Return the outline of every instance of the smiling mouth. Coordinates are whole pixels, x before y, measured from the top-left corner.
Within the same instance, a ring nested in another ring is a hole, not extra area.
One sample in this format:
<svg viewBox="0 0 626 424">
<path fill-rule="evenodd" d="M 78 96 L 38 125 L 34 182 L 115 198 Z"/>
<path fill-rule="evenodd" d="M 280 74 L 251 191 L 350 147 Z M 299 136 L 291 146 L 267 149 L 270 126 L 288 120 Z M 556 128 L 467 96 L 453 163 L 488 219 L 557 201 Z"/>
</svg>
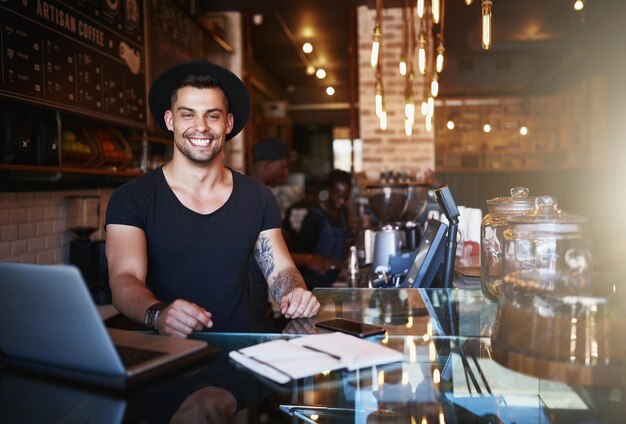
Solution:
<svg viewBox="0 0 626 424">
<path fill-rule="evenodd" d="M 196 146 L 202 147 L 206 147 L 207 146 L 211 143 L 212 139 L 208 138 L 207 138 L 188 137 L 187 139 L 191 142 L 190 143 Z"/>
</svg>

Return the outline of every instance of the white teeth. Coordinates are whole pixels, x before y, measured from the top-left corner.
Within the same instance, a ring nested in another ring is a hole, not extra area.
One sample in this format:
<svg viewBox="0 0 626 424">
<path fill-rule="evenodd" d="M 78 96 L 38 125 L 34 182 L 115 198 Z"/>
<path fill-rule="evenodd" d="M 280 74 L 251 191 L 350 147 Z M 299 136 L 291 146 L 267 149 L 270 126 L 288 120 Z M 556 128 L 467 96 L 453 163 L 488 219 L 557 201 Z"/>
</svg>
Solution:
<svg viewBox="0 0 626 424">
<path fill-rule="evenodd" d="M 208 146 L 211 141 L 210 139 L 200 138 L 189 138 L 190 142 L 195 145 L 202 146 Z"/>
</svg>

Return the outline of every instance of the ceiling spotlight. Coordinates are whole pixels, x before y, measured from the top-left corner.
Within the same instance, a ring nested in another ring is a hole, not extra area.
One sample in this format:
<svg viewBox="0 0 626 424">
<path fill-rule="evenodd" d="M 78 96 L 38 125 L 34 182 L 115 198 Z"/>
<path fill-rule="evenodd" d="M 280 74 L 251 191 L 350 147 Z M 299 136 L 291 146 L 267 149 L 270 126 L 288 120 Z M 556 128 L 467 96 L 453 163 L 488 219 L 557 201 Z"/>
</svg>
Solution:
<svg viewBox="0 0 626 424">
<path fill-rule="evenodd" d="M 307 42 L 305 42 L 302 47 L 303 52 L 307 54 L 311 53 L 313 51 L 313 47 L 311 43 Z"/>
<path fill-rule="evenodd" d="M 326 76 L 326 72 L 323 68 L 319 68 L 315 73 L 316 77 L 319 79 L 324 79 Z"/>
<path fill-rule="evenodd" d="M 258 26 L 262 25 L 264 19 L 262 14 L 255 14 L 252 16 L 252 20 L 253 24 Z"/>
<path fill-rule="evenodd" d="M 314 66 L 310 65 L 308 65 L 306 71 L 307 75 L 313 75 L 315 74 L 315 70 Z"/>
<path fill-rule="evenodd" d="M 584 1 L 582 0 L 576 0 L 574 3 L 574 9 L 577 11 L 581 11 L 584 7 Z"/>
<path fill-rule="evenodd" d="M 331 96 L 335 93 L 335 89 L 331 86 L 330 86 L 326 88 L 326 91 L 327 95 Z"/>
</svg>

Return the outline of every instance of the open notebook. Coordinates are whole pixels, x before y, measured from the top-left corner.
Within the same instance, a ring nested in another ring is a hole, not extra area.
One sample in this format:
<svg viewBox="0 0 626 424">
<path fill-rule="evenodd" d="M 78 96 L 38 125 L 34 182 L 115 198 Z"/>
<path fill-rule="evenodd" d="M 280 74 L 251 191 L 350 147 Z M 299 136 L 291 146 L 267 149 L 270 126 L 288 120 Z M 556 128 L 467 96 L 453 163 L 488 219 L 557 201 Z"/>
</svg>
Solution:
<svg viewBox="0 0 626 424">
<path fill-rule="evenodd" d="M 308 335 L 288 340 L 278 339 L 237 350 L 229 352 L 230 358 L 261 375 L 281 384 L 286 383 L 293 379 L 303 378 L 324 372 L 345 368 L 351 371 L 357 369 L 394 362 L 403 361 L 403 354 L 399 352 L 376 343 L 343 333 L 336 332 L 332 333 Z"/>
<path fill-rule="evenodd" d="M 138 332 L 106 328 L 102 320 L 78 269 L 69 265 L 48 265 L 0 263 L 0 352 L 0 361 L 9 365 L 31 369 L 62 377 L 95 384 L 121 388 L 132 382 L 148 377 L 171 367 L 217 352 L 217 348 L 209 347 L 201 340 L 179 339 Z"/>
</svg>

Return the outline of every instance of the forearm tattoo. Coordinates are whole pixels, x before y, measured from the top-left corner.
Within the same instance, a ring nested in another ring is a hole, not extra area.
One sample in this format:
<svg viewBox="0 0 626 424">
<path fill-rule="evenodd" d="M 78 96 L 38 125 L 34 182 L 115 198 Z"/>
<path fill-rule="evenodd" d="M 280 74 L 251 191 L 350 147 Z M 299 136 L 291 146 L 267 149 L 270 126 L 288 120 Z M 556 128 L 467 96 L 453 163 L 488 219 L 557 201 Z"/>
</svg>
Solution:
<svg viewBox="0 0 626 424">
<path fill-rule="evenodd" d="M 265 236 L 261 235 L 257 241 L 253 252 L 255 259 L 261 270 L 266 280 L 273 271 L 275 267 L 274 259 L 272 249 L 270 245 L 270 240 Z"/>
<path fill-rule="evenodd" d="M 276 277 L 271 285 L 271 295 L 274 300 L 279 304 L 283 297 L 298 287 L 302 287 L 303 285 L 298 278 L 299 273 L 296 268 L 289 268 L 280 272 Z"/>
</svg>

